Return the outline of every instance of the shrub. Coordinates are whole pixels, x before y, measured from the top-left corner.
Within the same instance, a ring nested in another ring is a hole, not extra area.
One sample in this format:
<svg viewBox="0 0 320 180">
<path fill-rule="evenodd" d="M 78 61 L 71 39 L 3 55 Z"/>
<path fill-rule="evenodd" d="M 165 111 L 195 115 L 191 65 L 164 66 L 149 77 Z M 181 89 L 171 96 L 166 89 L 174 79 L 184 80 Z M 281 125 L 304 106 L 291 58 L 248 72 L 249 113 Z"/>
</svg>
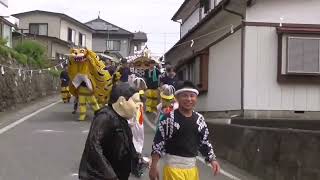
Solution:
<svg viewBox="0 0 320 180">
<path fill-rule="evenodd" d="M 9 51 L 9 50 L 6 46 L 0 45 L 0 55 L 4 56 L 5 57 L 9 57 L 10 52 Z"/>
<path fill-rule="evenodd" d="M 12 58 L 13 58 L 20 64 L 27 65 L 28 61 L 28 57 L 24 54 L 21 54 L 16 51 L 12 49 L 10 49 L 10 53 Z"/>
<path fill-rule="evenodd" d="M 8 41 L 6 39 L 0 38 L 0 46 L 5 46 L 6 45 Z"/>
<path fill-rule="evenodd" d="M 31 65 L 41 68 L 45 67 L 48 63 L 48 61 L 45 57 L 45 48 L 39 43 L 35 41 L 33 41 L 27 40 L 29 41 L 25 41 L 20 44 L 16 46 L 15 50 L 18 52 L 23 54 L 27 56 L 27 62 L 30 66 Z"/>
</svg>

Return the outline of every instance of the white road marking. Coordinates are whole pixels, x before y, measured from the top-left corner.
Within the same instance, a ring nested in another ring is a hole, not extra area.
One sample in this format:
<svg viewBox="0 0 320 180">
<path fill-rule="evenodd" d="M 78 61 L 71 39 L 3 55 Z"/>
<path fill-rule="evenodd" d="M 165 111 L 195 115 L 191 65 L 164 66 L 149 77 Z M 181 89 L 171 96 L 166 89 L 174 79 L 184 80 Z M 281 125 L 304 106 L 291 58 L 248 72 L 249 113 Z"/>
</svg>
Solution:
<svg viewBox="0 0 320 180">
<path fill-rule="evenodd" d="M 42 130 L 37 130 L 32 133 L 62 133 L 65 131 L 61 131 L 46 129 Z"/>
<path fill-rule="evenodd" d="M 221 168 L 220 171 L 220 173 L 229 178 L 233 180 L 241 180 L 240 178 L 236 177 L 231 174 L 227 172 Z M 151 123 L 151 122 L 145 114 L 144 117 L 144 122 L 146 122 L 150 128 L 151 127 L 155 132 L 156 130 L 156 126 Z M 206 163 L 204 159 L 198 156 L 197 159 L 201 162 L 205 164 L 211 168 L 211 166 Z"/>
<path fill-rule="evenodd" d="M 70 176 L 75 177 L 73 176 L 78 176 L 78 173 L 74 173 Z"/>
<path fill-rule="evenodd" d="M 84 134 L 89 132 L 89 130 L 83 130 L 82 133 Z"/>
<path fill-rule="evenodd" d="M 16 121 L 1 129 L 0 130 L 0 134 L 2 134 L 7 131 L 13 128 L 19 124 L 27 120 L 37 114 L 57 104 L 60 102 L 61 102 L 61 100 L 56 102 L 55 102 L 44 107 L 24 117 Z"/>
</svg>

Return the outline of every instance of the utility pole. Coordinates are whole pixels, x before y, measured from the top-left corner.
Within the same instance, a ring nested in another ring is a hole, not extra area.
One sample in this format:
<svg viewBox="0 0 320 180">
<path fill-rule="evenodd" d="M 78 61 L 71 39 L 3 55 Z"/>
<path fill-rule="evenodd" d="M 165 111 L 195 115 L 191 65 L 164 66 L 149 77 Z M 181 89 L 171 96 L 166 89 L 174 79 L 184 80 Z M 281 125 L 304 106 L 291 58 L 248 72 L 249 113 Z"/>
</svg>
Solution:
<svg viewBox="0 0 320 180">
<path fill-rule="evenodd" d="M 109 25 L 105 26 L 107 27 L 107 38 L 106 45 L 107 49 L 106 47 L 107 51 L 107 53 L 110 49 L 110 47 L 109 47 L 111 43 L 109 41 Z"/>
</svg>

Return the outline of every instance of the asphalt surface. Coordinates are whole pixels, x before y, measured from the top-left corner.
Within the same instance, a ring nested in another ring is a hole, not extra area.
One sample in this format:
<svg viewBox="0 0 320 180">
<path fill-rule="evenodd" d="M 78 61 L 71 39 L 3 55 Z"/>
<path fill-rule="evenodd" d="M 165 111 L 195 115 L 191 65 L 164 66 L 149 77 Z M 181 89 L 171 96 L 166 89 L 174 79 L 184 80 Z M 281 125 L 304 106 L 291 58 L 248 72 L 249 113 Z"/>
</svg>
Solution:
<svg viewBox="0 0 320 180">
<path fill-rule="evenodd" d="M 59 103 L 41 111 L 37 112 L 42 107 L 57 101 L 57 97 L 42 100 L 20 110 L 0 114 L 0 180 L 74 180 L 78 179 L 78 169 L 80 160 L 92 117 L 92 113 L 86 122 L 82 122 L 77 121 L 78 115 L 71 114 L 72 108 L 72 104 L 67 104 Z M 207 180 L 211 179 L 222 180 L 230 180 L 231 178 L 221 174 L 219 176 L 213 177 L 211 169 L 199 160 L 198 164 L 200 171 L 200 179 Z M 145 144 L 144 155 L 149 156 L 151 149 L 151 145 L 154 134 L 154 130 L 145 124 Z M 235 168 L 226 164 L 222 163 L 224 170 L 229 170 L 238 177 L 244 175 Z M 147 171 L 141 179 L 149 179 Z M 32 113 L 37 113 L 29 118 L 25 117 Z M 138 178 L 130 177 L 132 180 Z"/>
</svg>

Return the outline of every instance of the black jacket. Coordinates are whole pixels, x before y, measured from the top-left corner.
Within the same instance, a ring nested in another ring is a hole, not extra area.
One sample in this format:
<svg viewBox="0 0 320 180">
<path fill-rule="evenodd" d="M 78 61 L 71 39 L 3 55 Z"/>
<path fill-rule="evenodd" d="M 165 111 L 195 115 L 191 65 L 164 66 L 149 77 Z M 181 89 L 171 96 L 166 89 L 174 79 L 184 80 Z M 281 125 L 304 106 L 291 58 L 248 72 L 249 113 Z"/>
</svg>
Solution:
<svg viewBox="0 0 320 180">
<path fill-rule="evenodd" d="M 97 112 L 91 126 L 90 131 L 88 135 L 85 147 L 82 157 L 79 170 L 79 179 L 84 180 L 100 180 L 127 179 L 131 171 L 131 162 L 137 158 L 135 149 L 132 140 L 132 133 L 127 120 L 121 117 L 115 112 L 111 106 L 107 106 Z"/>
</svg>

